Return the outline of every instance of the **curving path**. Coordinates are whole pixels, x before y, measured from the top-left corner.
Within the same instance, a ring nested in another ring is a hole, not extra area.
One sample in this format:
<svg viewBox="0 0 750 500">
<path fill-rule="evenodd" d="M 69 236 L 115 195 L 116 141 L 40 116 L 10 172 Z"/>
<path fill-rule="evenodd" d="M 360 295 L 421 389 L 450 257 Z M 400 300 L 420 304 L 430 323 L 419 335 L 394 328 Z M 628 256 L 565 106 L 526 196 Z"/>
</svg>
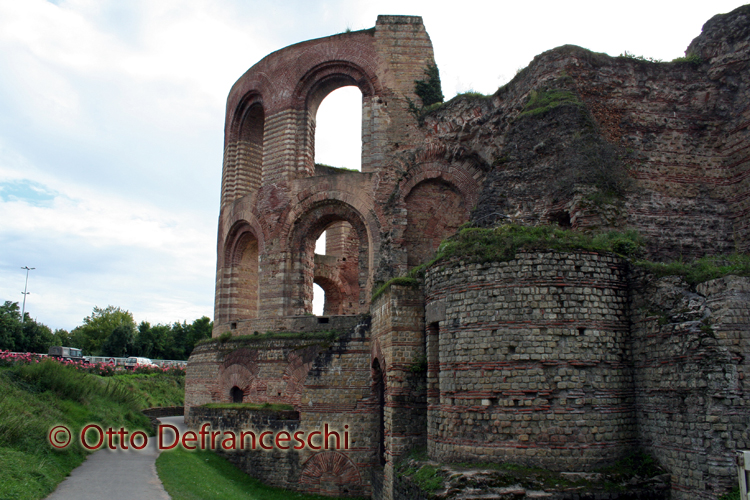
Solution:
<svg viewBox="0 0 750 500">
<path fill-rule="evenodd" d="M 166 500 L 170 499 L 156 473 L 155 461 L 159 454 L 156 437 L 151 437 L 147 447 L 140 451 L 132 450 L 116 450 L 102 449 L 90 455 L 83 464 L 72 471 L 70 476 L 63 481 L 46 500 L 131 500 L 135 499 Z M 185 429 L 183 417 L 164 417 L 159 419 L 162 423 L 174 425 L 179 428 L 181 432 Z M 169 439 L 165 432 L 165 440 Z"/>
</svg>

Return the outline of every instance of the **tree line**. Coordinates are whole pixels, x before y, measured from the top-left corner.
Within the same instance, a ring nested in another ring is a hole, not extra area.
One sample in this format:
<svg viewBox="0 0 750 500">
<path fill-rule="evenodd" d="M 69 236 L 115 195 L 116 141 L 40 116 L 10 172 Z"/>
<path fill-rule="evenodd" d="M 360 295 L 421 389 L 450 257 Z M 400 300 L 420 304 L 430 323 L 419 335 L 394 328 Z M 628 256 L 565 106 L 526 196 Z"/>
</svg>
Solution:
<svg viewBox="0 0 750 500">
<path fill-rule="evenodd" d="M 0 350 L 23 352 L 47 353 L 50 346 L 61 346 L 81 348 L 84 355 L 117 357 L 136 356 L 158 359 L 186 360 L 199 340 L 211 337 L 213 324 L 209 317 L 204 316 L 190 323 L 186 321 L 174 323 L 170 325 L 160 324 L 153 325 L 143 320 L 137 326 L 131 312 L 112 306 L 104 308 L 94 307 L 91 315 L 84 318 L 83 323 L 70 331 L 58 328 L 53 332 L 49 327 L 30 318 L 27 312 L 22 319 L 17 302 L 6 301 L 0 308 Z"/>
</svg>

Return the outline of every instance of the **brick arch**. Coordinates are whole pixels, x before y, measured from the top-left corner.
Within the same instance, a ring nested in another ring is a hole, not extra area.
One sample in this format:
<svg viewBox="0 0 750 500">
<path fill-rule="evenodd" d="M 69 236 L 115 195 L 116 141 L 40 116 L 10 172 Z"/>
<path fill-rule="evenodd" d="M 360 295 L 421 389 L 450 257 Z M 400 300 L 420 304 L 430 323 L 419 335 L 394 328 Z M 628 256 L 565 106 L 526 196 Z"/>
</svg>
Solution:
<svg viewBox="0 0 750 500">
<path fill-rule="evenodd" d="M 217 323 L 235 320 L 249 319 L 258 317 L 259 302 L 260 258 L 264 250 L 262 234 L 258 237 L 258 227 L 254 228 L 250 223 L 244 220 L 238 220 L 230 229 L 224 241 L 223 251 L 220 255 L 218 288 L 215 315 Z"/>
<path fill-rule="evenodd" d="M 353 205 L 336 198 L 336 193 L 329 192 L 319 193 L 306 198 L 290 212 L 283 231 L 289 252 L 287 255 L 289 271 L 285 285 L 285 315 L 301 315 L 312 311 L 312 288 L 314 276 L 314 246 L 317 239 L 330 224 L 340 221 L 348 222 L 357 236 L 359 243 L 358 268 L 358 289 L 355 297 L 351 297 L 352 301 L 358 303 L 357 313 L 366 313 L 369 308 L 369 298 L 372 285 L 373 251 L 375 244 L 373 236 L 377 234 L 377 223 L 367 218 Z M 352 201 L 363 203 L 351 195 Z"/>
<path fill-rule="evenodd" d="M 325 294 L 325 297 L 323 313 L 324 316 L 335 315 L 341 315 L 343 310 L 343 301 L 347 291 L 343 285 L 339 282 L 328 278 L 317 275 L 313 275 L 313 283 L 321 287 Z"/>
<path fill-rule="evenodd" d="M 485 173 L 471 164 L 465 163 L 459 166 L 448 164 L 444 162 L 425 162 L 417 165 L 409 170 L 399 184 L 400 202 L 403 203 L 405 199 L 418 184 L 426 180 L 439 179 L 456 187 L 470 206 L 471 208 L 477 203 Z"/>
<path fill-rule="evenodd" d="M 260 93 L 253 91 L 244 96 L 237 106 L 233 115 L 233 120 L 227 124 L 224 157 L 224 166 L 222 176 L 222 205 L 228 204 L 258 190 L 261 185 L 263 172 L 262 163 L 264 140 L 265 117 L 266 113 Z"/>
<path fill-rule="evenodd" d="M 378 78 L 373 71 L 369 71 L 354 62 L 346 60 L 331 60 L 320 63 L 306 72 L 296 86 L 293 96 L 293 103 L 296 107 L 306 109 L 314 117 L 320 104 L 325 97 L 333 91 L 344 86 L 357 86 L 365 99 L 381 92 Z"/>
<path fill-rule="evenodd" d="M 409 171 L 399 187 L 401 206 L 406 209 L 406 219 L 403 224 L 402 247 L 406 254 L 406 262 L 408 270 L 430 259 L 437 249 L 441 241 L 455 233 L 462 224 L 469 220 L 470 210 L 477 202 L 481 185 L 477 180 L 482 172 L 474 168 L 455 168 L 441 162 L 431 162 L 419 165 Z"/>
<path fill-rule="evenodd" d="M 338 451 L 323 451 L 312 455 L 302 466 L 302 472 L 300 476 L 300 483 L 307 485 L 306 491 L 317 493 L 335 494 L 340 495 L 361 489 L 362 481 L 361 475 L 356 465 L 349 457 Z"/>
<path fill-rule="evenodd" d="M 256 377 L 246 366 L 239 364 L 233 364 L 220 371 L 219 390 L 220 392 L 218 400 L 224 402 L 232 402 L 232 398 L 231 391 L 233 387 L 237 387 L 242 390 L 244 396 L 249 395 L 254 381 Z"/>
<path fill-rule="evenodd" d="M 299 405 L 302 392 L 306 378 L 319 352 L 319 346 L 311 346 L 304 349 L 296 351 L 291 351 L 288 356 L 289 363 L 286 368 L 282 376 L 282 380 L 286 382 L 285 395 L 284 393 L 285 401 L 297 407 Z"/>
</svg>

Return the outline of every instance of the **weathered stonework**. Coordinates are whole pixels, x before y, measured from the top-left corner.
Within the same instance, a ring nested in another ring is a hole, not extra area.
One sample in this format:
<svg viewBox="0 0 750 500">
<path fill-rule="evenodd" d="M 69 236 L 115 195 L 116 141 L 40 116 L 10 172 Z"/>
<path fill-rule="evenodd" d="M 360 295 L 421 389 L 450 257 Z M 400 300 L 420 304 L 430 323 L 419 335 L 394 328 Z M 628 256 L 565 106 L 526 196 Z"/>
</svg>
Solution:
<svg viewBox="0 0 750 500">
<path fill-rule="evenodd" d="M 520 462 L 557 471 L 593 471 L 639 449 L 647 450 L 670 474 L 672 499 L 716 498 L 732 486 L 732 451 L 750 446 L 746 352 L 750 346 L 750 280 L 729 276 L 691 289 L 676 279 L 654 280 L 615 255 L 586 252 L 522 252 L 511 261 L 468 264 L 459 258 L 430 267 L 421 286 L 391 285 L 373 301 L 373 289 L 431 259 L 440 242 L 468 221 L 487 228 L 509 221 L 525 225 L 552 224 L 581 231 L 631 227 L 645 236 L 647 256 L 655 261 L 750 250 L 750 6 L 711 19 L 688 49 L 689 62 L 657 63 L 593 53 L 570 45 L 544 52 L 492 97 L 461 96 L 424 114 L 414 85 L 435 62 L 430 41 L 419 16 L 379 16 L 375 28 L 303 42 L 274 52 L 249 69 L 232 88 L 227 104 L 218 241 L 214 340 L 195 349 L 187 367 L 185 421 L 237 428 L 252 425 L 308 431 L 349 426 L 353 446 L 345 450 L 234 452 L 229 455 L 238 466 L 270 483 L 296 490 L 387 499 L 414 497 L 413 485 L 397 476 L 396 465 L 411 448 L 426 446 L 432 461 Z M 314 165 L 315 117 L 319 104 L 331 91 L 350 84 L 362 90 L 362 172 Z M 289 404 L 295 409 L 288 415 L 205 408 L 204 403 L 236 401 Z M 311 316 L 313 282 L 325 289 L 324 317 Z M 313 245 L 327 231 L 326 255 L 315 255 Z M 663 498 L 664 477 L 654 498 Z"/>
</svg>

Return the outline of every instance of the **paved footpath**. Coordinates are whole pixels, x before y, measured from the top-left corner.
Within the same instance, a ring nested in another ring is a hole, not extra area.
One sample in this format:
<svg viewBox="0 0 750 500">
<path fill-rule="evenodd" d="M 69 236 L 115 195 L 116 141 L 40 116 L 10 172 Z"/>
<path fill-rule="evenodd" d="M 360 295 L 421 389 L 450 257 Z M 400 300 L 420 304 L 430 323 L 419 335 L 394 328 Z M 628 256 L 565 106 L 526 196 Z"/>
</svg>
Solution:
<svg viewBox="0 0 750 500">
<path fill-rule="evenodd" d="M 155 461 L 159 454 L 156 436 L 149 438 L 148 446 L 141 451 L 131 450 L 115 450 L 103 449 L 89 455 L 84 463 L 72 471 L 70 476 L 63 481 L 46 500 L 131 500 L 136 499 L 159 500 L 169 500 L 170 496 L 164 489 L 156 472 Z M 162 423 L 174 425 L 179 428 L 181 432 L 185 429 L 183 417 L 164 417 L 159 419 Z M 165 442 L 171 442 L 167 433 L 165 431 Z"/>
</svg>

